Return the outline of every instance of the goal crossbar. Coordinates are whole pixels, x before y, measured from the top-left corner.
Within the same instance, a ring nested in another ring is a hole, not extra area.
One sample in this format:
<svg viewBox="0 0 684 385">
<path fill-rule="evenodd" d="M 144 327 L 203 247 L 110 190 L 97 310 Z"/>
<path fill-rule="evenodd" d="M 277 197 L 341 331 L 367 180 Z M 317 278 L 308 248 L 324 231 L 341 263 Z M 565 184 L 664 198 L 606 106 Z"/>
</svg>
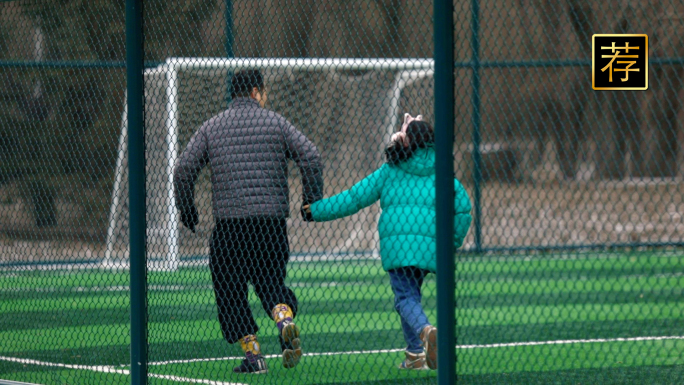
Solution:
<svg viewBox="0 0 684 385">
<path fill-rule="evenodd" d="M 212 68 L 220 69 L 255 68 L 263 69 L 274 68 L 286 68 L 310 70 L 314 71 L 323 69 L 346 70 L 426 70 L 433 69 L 435 62 L 431 59 L 423 59 L 403 58 L 393 59 L 371 58 L 168 58 L 163 66 L 176 70 L 189 69 L 208 69 Z"/>
</svg>

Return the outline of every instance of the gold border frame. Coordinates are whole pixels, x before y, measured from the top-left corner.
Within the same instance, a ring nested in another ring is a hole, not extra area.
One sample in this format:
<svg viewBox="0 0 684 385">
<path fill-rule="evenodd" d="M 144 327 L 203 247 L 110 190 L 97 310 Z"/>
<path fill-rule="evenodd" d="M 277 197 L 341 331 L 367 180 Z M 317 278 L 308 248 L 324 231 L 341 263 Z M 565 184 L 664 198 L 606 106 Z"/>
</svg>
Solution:
<svg viewBox="0 0 684 385">
<path fill-rule="evenodd" d="M 647 90 L 648 88 L 649 73 L 648 72 L 649 51 L 648 44 L 648 34 L 592 34 L 592 69 L 591 67 L 592 74 L 592 90 L 615 90 L 619 91 L 636 90 Z M 646 73 L 645 80 L 645 87 L 631 87 L 627 88 L 613 87 L 596 87 L 595 84 L 595 36 L 604 37 L 611 37 L 618 36 L 625 37 L 623 36 L 632 37 L 645 37 L 646 47 L 645 56 L 646 60 L 646 65 L 645 69 Z"/>
</svg>

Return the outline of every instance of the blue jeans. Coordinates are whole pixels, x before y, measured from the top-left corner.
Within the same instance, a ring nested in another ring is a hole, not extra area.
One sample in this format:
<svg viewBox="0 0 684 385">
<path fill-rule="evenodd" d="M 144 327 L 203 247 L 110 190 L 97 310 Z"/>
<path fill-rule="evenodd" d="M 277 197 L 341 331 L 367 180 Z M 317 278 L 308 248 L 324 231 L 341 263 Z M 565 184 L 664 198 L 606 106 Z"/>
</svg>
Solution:
<svg viewBox="0 0 684 385">
<path fill-rule="evenodd" d="M 422 343 L 420 339 L 420 333 L 425 326 L 430 325 L 421 305 L 421 287 L 425 277 L 429 271 L 411 266 L 390 270 L 388 271 L 392 288 L 395 295 L 395 309 L 400 315 L 403 334 L 408 346 L 406 350 L 413 353 L 419 353 L 423 351 Z"/>
</svg>

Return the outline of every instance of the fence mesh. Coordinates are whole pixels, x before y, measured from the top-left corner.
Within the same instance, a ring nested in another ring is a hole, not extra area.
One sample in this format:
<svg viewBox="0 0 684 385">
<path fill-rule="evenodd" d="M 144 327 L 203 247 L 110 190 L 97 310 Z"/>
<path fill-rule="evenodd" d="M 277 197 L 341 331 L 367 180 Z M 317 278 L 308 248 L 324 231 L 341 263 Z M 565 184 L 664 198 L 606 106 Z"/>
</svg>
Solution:
<svg viewBox="0 0 684 385">
<path fill-rule="evenodd" d="M 113 3 L 17 1 L 0 3 L 0 257 L 1 263 L 0 312 L 0 379 L 44 384 L 122 383 L 126 377 L 112 372 L 81 369 L 99 366 L 116 366 L 127 361 L 129 346 L 128 273 L 121 271 L 100 271 L 92 268 L 104 256 L 106 232 L 125 87 L 124 38 L 124 7 Z"/>
<path fill-rule="evenodd" d="M 434 121 L 432 0 L 326 1 L 149 0 L 144 2 L 144 89 L 147 222 L 148 382 L 203 384 L 436 383 L 428 323 L 436 323 L 437 299 L 434 266 L 434 155 L 428 134 Z M 679 383 L 684 375 L 683 294 L 684 46 L 684 5 L 679 1 L 484 0 L 454 3 L 455 111 L 454 131 L 456 272 L 457 382 L 472 384 Z M 0 379 L 45 384 L 130 383 L 130 310 L 127 116 L 124 1 L 19 1 L 0 2 Z M 648 91 L 592 91 L 592 35 L 602 33 L 647 34 L 649 39 Z M 407 127 L 407 150 L 400 134 L 405 112 L 424 119 Z M 262 82 L 242 70 L 259 70 Z"/>
</svg>

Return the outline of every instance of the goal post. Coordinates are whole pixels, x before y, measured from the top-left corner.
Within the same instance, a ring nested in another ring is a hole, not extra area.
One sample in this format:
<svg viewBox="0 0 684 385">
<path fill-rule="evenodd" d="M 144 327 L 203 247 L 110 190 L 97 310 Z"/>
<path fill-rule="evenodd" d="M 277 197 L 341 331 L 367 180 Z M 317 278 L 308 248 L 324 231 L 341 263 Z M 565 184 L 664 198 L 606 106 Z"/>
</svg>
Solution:
<svg viewBox="0 0 684 385">
<path fill-rule="evenodd" d="M 404 89 L 419 80 L 433 76 L 433 59 L 368 59 L 346 58 L 168 58 L 163 64 L 145 71 L 145 98 L 146 122 L 152 113 L 157 120 L 163 120 L 163 130 L 146 130 L 146 158 L 148 173 L 151 168 L 155 174 L 147 177 L 148 254 L 150 258 L 149 265 L 150 269 L 173 271 L 179 267 L 181 254 L 179 245 L 180 231 L 179 214 L 174 203 L 173 169 L 180 150 L 179 135 L 179 97 L 181 84 L 180 72 L 221 71 L 220 76 L 225 80 L 232 71 L 245 68 L 267 70 L 281 70 L 311 72 L 322 71 L 341 73 L 357 71 L 391 71 L 394 75 L 390 87 L 373 98 L 379 98 L 383 116 L 381 124 L 383 143 L 388 143 L 400 120 L 400 100 Z M 128 268 L 127 221 L 127 142 L 126 138 L 127 124 L 127 115 L 124 107 L 116 166 L 115 177 L 106 242 L 107 250 L 101 266 L 108 268 Z"/>
</svg>

